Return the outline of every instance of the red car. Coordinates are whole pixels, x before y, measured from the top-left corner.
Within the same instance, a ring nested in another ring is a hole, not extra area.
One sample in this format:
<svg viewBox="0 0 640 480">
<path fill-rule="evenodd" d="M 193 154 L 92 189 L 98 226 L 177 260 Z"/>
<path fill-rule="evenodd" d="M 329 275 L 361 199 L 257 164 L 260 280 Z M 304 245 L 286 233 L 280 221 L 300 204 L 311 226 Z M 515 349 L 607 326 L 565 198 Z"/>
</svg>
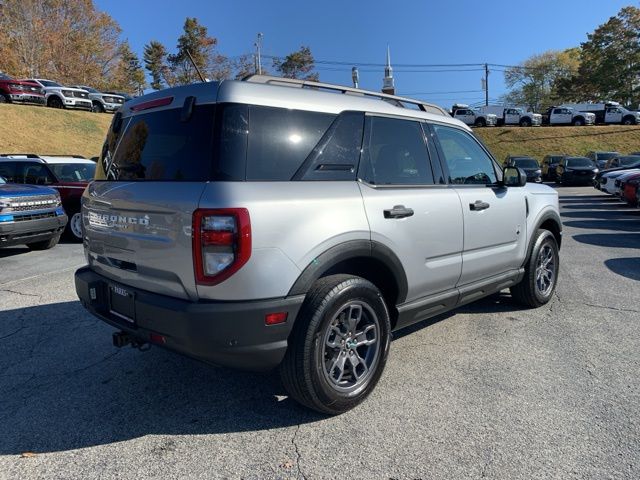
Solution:
<svg viewBox="0 0 640 480">
<path fill-rule="evenodd" d="M 640 185 L 640 173 L 627 179 L 621 187 L 621 198 L 625 201 L 632 206 L 638 206 L 638 200 L 640 197 L 639 193 Z"/>
<path fill-rule="evenodd" d="M 45 94 L 43 89 L 36 83 L 27 81 L 14 79 L 5 74 L 0 73 L 0 103 L 19 103 L 41 105 L 45 105 Z"/>
<path fill-rule="evenodd" d="M 82 241 L 81 197 L 88 183 L 93 179 L 96 166 L 95 162 L 80 156 L 40 156 L 33 154 L 0 154 L 0 177 L 4 177 L 8 183 L 45 185 L 56 189 L 60 194 L 63 206 L 69 219 L 66 231 L 68 237 L 77 241 Z"/>
</svg>

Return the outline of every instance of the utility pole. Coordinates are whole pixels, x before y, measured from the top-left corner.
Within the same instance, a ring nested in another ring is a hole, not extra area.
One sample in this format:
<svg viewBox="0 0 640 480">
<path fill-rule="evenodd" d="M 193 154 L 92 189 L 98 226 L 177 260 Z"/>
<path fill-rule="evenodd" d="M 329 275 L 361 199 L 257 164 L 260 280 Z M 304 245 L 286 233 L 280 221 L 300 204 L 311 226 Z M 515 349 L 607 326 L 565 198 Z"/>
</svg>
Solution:
<svg viewBox="0 0 640 480">
<path fill-rule="evenodd" d="M 256 54 L 257 64 L 256 73 L 260 75 L 262 74 L 261 57 L 261 49 L 263 36 L 262 32 L 257 34 L 257 39 L 254 45 L 256 48 Z"/>
<path fill-rule="evenodd" d="M 485 106 L 488 106 L 489 102 L 489 82 L 488 84 L 489 72 L 488 65 L 486 62 L 484 66 L 485 70 Z"/>
</svg>

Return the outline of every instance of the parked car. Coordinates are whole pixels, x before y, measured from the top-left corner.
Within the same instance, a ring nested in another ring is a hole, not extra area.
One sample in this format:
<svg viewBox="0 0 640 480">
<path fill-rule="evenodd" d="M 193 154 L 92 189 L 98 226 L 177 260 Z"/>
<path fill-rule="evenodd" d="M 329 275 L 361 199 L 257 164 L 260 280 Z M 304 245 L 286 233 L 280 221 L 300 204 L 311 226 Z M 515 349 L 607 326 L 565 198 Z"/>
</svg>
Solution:
<svg viewBox="0 0 640 480">
<path fill-rule="evenodd" d="M 87 91 L 92 102 L 92 111 L 98 113 L 114 113 L 125 103 L 124 97 L 119 95 L 104 93 L 94 88 L 83 85 L 76 86 Z"/>
<path fill-rule="evenodd" d="M 574 126 L 595 125 L 595 114 L 589 113 L 581 112 L 569 107 L 550 107 L 542 117 L 542 123 L 545 125 L 572 125 Z"/>
<path fill-rule="evenodd" d="M 565 156 L 560 161 L 556 169 L 556 182 L 563 185 L 574 184 L 582 184 L 589 185 L 593 184 L 595 177 L 599 170 L 593 161 L 587 157 Z"/>
<path fill-rule="evenodd" d="M 626 169 L 618 170 L 611 171 L 604 173 L 600 179 L 600 190 L 606 193 L 613 195 L 619 195 L 619 186 L 620 185 L 616 186 L 615 182 L 620 176 L 625 175 L 629 173 L 635 173 L 640 172 L 640 169 L 634 168 L 630 169 Z"/>
<path fill-rule="evenodd" d="M 522 127 L 540 126 L 542 122 L 542 115 L 537 113 L 529 112 L 525 111 L 525 109 L 520 107 L 509 107 L 493 105 L 482 106 L 475 109 L 479 112 L 485 114 L 494 114 L 497 118 L 497 126 L 510 125 L 518 125 Z"/>
<path fill-rule="evenodd" d="M 126 102 L 131 100 L 136 97 L 124 92 L 106 91 L 105 94 L 117 95 L 123 97 L 124 101 Z"/>
<path fill-rule="evenodd" d="M 614 164 L 619 166 L 609 168 L 601 169 L 596 175 L 594 179 L 594 187 L 599 190 L 602 189 L 603 177 L 606 174 L 634 168 L 640 168 L 640 156 L 635 157 L 630 160 L 628 157 L 632 157 L 634 156 L 621 156 L 611 160 L 607 161 L 607 166 Z M 625 164 L 624 166 L 620 166 L 620 164 Z"/>
<path fill-rule="evenodd" d="M 501 168 L 468 127 L 437 106 L 385 94 L 292 79 L 253 76 L 243 81 L 208 82 L 163 90 L 127 102 L 113 119 L 94 180 L 83 194 L 82 214 L 88 265 L 75 273 L 76 291 L 84 307 L 116 329 L 115 345 L 151 343 L 215 364 L 258 371 L 279 367 L 283 383 L 294 400 L 319 411 L 335 415 L 356 406 L 370 393 L 381 376 L 389 349 L 391 332 L 510 286 L 514 298 L 532 308 L 549 302 L 557 282 L 561 228 L 557 191 L 545 185 L 527 184 L 525 174 L 515 167 Z"/>
<path fill-rule="evenodd" d="M 542 179 L 548 181 L 554 181 L 556 178 L 556 169 L 561 159 L 566 155 L 560 154 L 553 154 L 551 155 L 547 155 L 543 158 L 541 166 L 542 175 Z"/>
<path fill-rule="evenodd" d="M 497 126 L 497 119 L 496 115 L 488 113 L 487 114 L 471 109 L 468 105 L 462 104 L 456 104 L 452 106 L 451 116 L 456 119 L 461 121 L 467 125 L 476 127 Z"/>
<path fill-rule="evenodd" d="M 607 161 L 611 159 L 621 155 L 619 152 L 592 151 L 590 151 L 585 155 L 593 161 L 600 170 L 604 169 L 606 165 Z"/>
<path fill-rule="evenodd" d="M 640 122 L 640 112 L 627 110 L 617 102 L 601 102 L 599 103 L 565 104 L 563 106 L 569 107 L 581 112 L 589 112 L 595 114 L 595 120 L 597 124 L 613 124 L 634 125 Z"/>
<path fill-rule="evenodd" d="M 3 73 L 0 73 L 0 103 L 16 103 L 23 104 L 44 105 L 45 101 L 45 93 L 37 83 L 15 79 Z"/>
<path fill-rule="evenodd" d="M 76 241 L 82 241 L 82 228 L 80 202 L 82 194 L 88 184 L 93 178 L 95 171 L 96 163 L 81 156 L 41 156 L 33 154 L 0 154 L 0 174 L 9 181 L 15 183 L 45 185 L 56 189 L 60 194 L 64 208 L 69 216 L 69 220 L 66 233 L 69 238 Z"/>
<path fill-rule="evenodd" d="M 20 245 L 26 245 L 33 250 L 42 250 L 54 247 L 58 242 L 67 222 L 67 217 L 61 205 L 60 195 L 53 189 L 41 186 L 8 184 L 4 177 L 0 175 L 0 247 Z M 3 167 L 0 163 L 0 173 Z"/>
<path fill-rule="evenodd" d="M 611 193 L 615 196 L 619 196 L 624 201 L 624 190 L 626 182 L 636 177 L 640 173 L 640 169 L 632 169 L 627 171 L 621 175 L 615 177 L 613 181 L 613 188 Z"/>
<path fill-rule="evenodd" d="M 78 109 L 87 110 L 91 110 L 91 103 L 88 98 L 88 92 L 77 88 L 64 86 L 55 81 L 44 79 L 29 79 L 25 81 L 37 84 L 45 91 L 45 99 L 47 107 L 55 108 Z"/>
<path fill-rule="evenodd" d="M 640 183 L 640 172 L 627 179 L 621 187 L 621 196 L 622 200 L 627 202 L 631 206 L 635 207 L 638 206 L 638 190 Z"/>
<path fill-rule="evenodd" d="M 637 163 L 640 162 L 640 155 L 619 155 L 608 160 L 605 165 L 604 170 L 608 170 L 623 167 L 628 167 Z"/>
<path fill-rule="evenodd" d="M 503 167 L 516 167 L 522 169 L 526 174 L 528 182 L 538 183 L 542 182 L 542 170 L 537 160 L 530 156 L 518 155 L 508 155 L 503 163 Z"/>
</svg>

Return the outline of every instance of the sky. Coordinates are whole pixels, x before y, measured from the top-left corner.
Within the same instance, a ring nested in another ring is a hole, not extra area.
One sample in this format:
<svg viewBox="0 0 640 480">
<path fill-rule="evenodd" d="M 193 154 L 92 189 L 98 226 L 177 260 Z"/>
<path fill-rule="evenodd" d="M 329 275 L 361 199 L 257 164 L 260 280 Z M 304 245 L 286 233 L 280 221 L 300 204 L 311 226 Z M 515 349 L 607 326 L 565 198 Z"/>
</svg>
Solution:
<svg viewBox="0 0 640 480">
<path fill-rule="evenodd" d="M 345 65 L 316 64 L 321 81 L 351 86 L 351 66 L 359 66 L 360 88 L 380 91 L 387 46 L 390 50 L 397 94 L 418 98 L 449 107 L 455 102 L 473 104 L 485 101 L 481 85 L 484 69 L 478 66 L 450 67 L 423 67 L 410 65 L 457 64 L 484 64 L 517 65 L 533 54 L 579 46 L 594 29 L 627 5 L 640 6 L 637 2 L 613 0 L 537 0 L 529 2 L 502 0 L 480 2 L 471 0 L 407 1 L 396 0 L 359 2 L 337 1 L 309 2 L 305 1 L 205 0 L 95 0 L 97 8 L 110 14 L 121 25 L 123 37 L 141 57 L 144 45 L 151 40 L 158 40 L 173 52 L 186 17 L 196 17 L 218 41 L 218 52 L 230 57 L 253 52 L 258 31 L 263 34 L 263 55 L 283 56 L 304 46 L 309 46 L 317 62 L 345 62 Z M 506 91 L 500 67 L 489 67 L 489 103 L 494 103 Z M 271 68 L 271 60 L 263 57 L 263 65 Z"/>
</svg>

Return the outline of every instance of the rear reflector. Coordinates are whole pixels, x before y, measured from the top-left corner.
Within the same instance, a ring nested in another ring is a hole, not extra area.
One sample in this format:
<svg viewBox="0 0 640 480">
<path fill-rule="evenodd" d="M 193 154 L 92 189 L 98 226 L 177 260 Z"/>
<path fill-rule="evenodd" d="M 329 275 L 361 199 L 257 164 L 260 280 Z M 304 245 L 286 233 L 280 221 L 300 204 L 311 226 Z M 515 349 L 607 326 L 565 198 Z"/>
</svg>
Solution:
<svg viewBox="0 0 640 480">
<path fill-rule="evenodd" d="M 164 97 L 157 99 L 148 101 L 138 104 L 131 106 L 131 110 L 135 112 L 168 105 L 172 103 L 174 97 Z"/>
<path fill-rule="evenodd" d="M 166 342 L 166 338 L 162 335 L 154 333 L 151 333 L 150 336 L 150 340 L 155 343 L 161 344 L 165 344 Z"/>
<path fill-rule="evenodd" d="M 265 316 L 265 325 L 273 325 L 285 323 L 287 319 L 287 312 L 279 312 L 275 313 L 270 313 Z"/>
</svg>

